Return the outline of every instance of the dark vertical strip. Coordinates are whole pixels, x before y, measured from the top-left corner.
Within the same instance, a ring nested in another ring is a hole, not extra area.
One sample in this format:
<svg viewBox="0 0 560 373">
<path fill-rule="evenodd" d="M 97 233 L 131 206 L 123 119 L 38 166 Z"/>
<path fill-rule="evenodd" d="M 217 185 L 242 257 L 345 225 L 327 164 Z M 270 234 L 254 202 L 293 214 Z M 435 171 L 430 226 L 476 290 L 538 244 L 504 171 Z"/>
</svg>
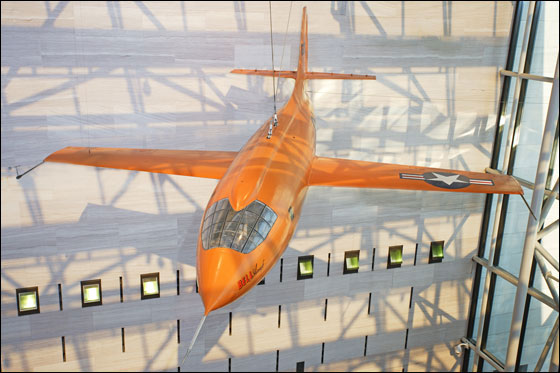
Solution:
<svg viewBox="0 0 560 373">
<path fill-rule="evenodd" d="M 405 342 L 404 349 L 407 349 L 408 336 L 409 330 L 407 327 L 406 331 Z"/>
<path fill-rule="evenodd" d="M 509 90 L 512 78 L 504 76 L 501 91 L 499 105 L 497 112 L 495 128 L 495 133 L 490 168 L 498 169 L 499 156 L 503 135 L 503 128 L 500 123 L 505 114 L 507 103 Z M 515 2 L 510 31 L 508 53 L 505 69 L 512 71 L 523 9 L 523 2 Z M 467 338 L 474 338 L 474 327 L 475 319 L 480 316 L 476 314 L 479 293 L 481 285 L 482 270 L 482 266 L 476 265 L 475 273 L 473 281 L 471 300 L 469 311 L 469 318 L 467 328 Z M 489 219 L 492 207 L 492 194 L 487 194 L 486 199 L 478 249 L 478 257 L 484 257 L 488 232 Z M 469 371 L 470 349 L 466 349 L 463 355 L 463 359 L 461 371 Z M 482 371 L 484 359 L 479 356 L 477 365 L 480 372 Z"/>
<path fill-rule="evenodd" d="M 229 334 L 231 337 L 232 333 L 232 312 L 229 312 Z"/>
<path fill-rule="evenodd" d="M 324 350 L 325 344 L 323 341 L 322 345 L 321 360 L 321 364 L 325 363 L 324 362 Z"/>
<path fill-rule="evenodd" d="M 409 309 L 411 308 L 413 295 L 413 287 L 411 287 L 410 298 L 409 305 Z"/>
<path fill-rule="evenodd" d="M 177 368 L 177 372 L 181 372 L 180 367 L 179 365 Z"/>
<path fill-rule="evenodd" d="M 62 292 L 61 288 L 61 284 L 59 282 L 58 287 L 59 303 L 59 308 L 61 312 L 63 309 Z"/>
<path fill-rule="evenodd" d="M 366 356 L 367 350 L 367 346 L 368 336 L 366 335 L 365 337 L 364 350 L 363 356 Z"/>
<path fill-rule="evenodd" d="M 538 30 L 539 20 L 542 7 L 542 2 L 538 1 L 535 6 L 532 23 L 527 46 L 527 51 L 526 60 L 524 68 L 524 72 L 530 72 L 534 50 L 536 37 Z M 517 353 L 514 371 L 520 371 L 520 363 L 523 350 L 523 344 L 524 340 L 531 297 L 527 294 L 522 321 L 519 340 L 519 345 Z M 526 93 L 529 81 L 524 78 L 521 82 L 521 87 L 517 121 L 521 122 L 523 108 L 521 103 L 525 104 Z M 533 285 L 535 273 L 536 263 L 535 259 L 533 258 L 528 286 L 531 287 Z M 515 158 L 512 158 L 510 166 L 511 174 L 513 174 L 513 170 Z M 514 147 L 512 153 L 518 148 Z"/>
<path fill-rule="evenodd" d="M 281 324 L 281 305 L 279 305 L 278 312 L 278 328 L 280 328 Z"/>
<path fill-rule="evenodd" d="M 279 350 L 275 351 L 277 352 L 276 357 L 276 372 L 280 371 L 279 370 Z"/>
<path fill-rule="evenodd" d="M 177 320 L 177 343 L 180 344 L 180 320 Z"/>
<path fill-rule="evenodd" d="M 496 129 L 493 147 L 491 163 L 491 168 L 497 169 L 501 144 L 503 136 L 503 126 L 500 126 L 500 122 L 506 113 L 507 102 L 509 90 L 512 78 L 508 76 L 504 76 L 503 81 L 500 100 L 496 118 Z M 513 66 L 518 39 L 520 24 L 524 6 L 522 2 L 515 2 L 514 8 L 513 17 L 511 25 L 508 53 L 505 69 L 511 71 L 513 70 Z"/>
<path fill-rule="evenodd" d="M 195 289 L 196 293 L 199 293 L 198 282 L 197 278 L 196 280 L 195 278 Z"/>
<path fill-rule="evenodd" d="M 329 276 L 330 272 L 330 263 L 331 255 L 332 254 L 328 253 L 328 257 L 327 270 L 327 277 Z"/>
<path fill-rule="evenodd" d="M 228 372 L 231 372 L 231 358 L 232 357 L 228 358 Z"/>
<path fill-rule="evenodd" d="M 324 315 L 324 321 L 328 320 L 327 319 L 327 311 L 328 299 L 325 299 Z"/>
<path fill-rule="evenodd" d="M 370 291 L 369 295 L 368 304 L 368 315 L 370 314 L 371 308 L 371 302 L 372 294 Z"/>
<path fill-rule="evenodd" d="M 495 247 L 494 259 L 492 265 L 498 266 L 501 256 L 501 252 L 505 226 L 508 215 L 509 195 L 504 195 L 503 200 L 500 219 L 498 227 L 498 232 Z M 491 322 L 494 294 L 497 275 L 493 272 L 490 277 L 490 283 L 488 295 L 488 304 L 485 317 L 483 324 L 483 330 L 481 344 L 482 349 L 486 349 L 489 327 Z M 538 20 L 538 16 L 540 9 L 540 2 L 537 2 L 533 16 L 533 21 L 529 36 L 525 65 L 520 73 L 525 72 L 529 72 L 533 53 L 534 42 Z M 520 125 L 522 120 L 528 81 L 522 78 L 521 83 L 517 112 L 510 115 L 516 115 L 513 127 L 513 138 L 517 137 L 517 132 L 520 131 Z M 512 146 L 510 156 L 508 169 L 502 171 L 508 174 L 512 174 L 515 166 L 515 162 L 517 154 L 517 147 Z M 479 370 L 482 370 L 484 362 L 482 358 L 479 358 Z M 501 116 L 496 119 L 501 121 Z"/>
<path fill-rule="evenodd" d="M 416 244 L 415 252 L 414 261 L 414 267 L 416 264 L 417 260 L 418 244 L 417 242 Z"/>
<path fill-rule="evenodd" d="M 548 172 L 547 179 L 545 183 L 545 188 L 547 189 L 551 189 L 553 180 L 552 179 L 554 172 L 554 168 L 556 158 L 557 160 L 558 145 L 560 136 L 560 126 L 556 126 L 556 131 L 553 142 L 552 151 L 550 159 L 549 167 Z"/>
<path fill-rule="evenodd" d="M 120 289 L 120 302 L 123 303 L 123 283 L 122 276 L 119 277 Z"/>
<path fill-rule="evenodd" d="M 180 295 L 180 272 L 181 271 L 177 270 L 177 280 L 176 278 L 177 286 L 177 295 Z"/>
<path fill-rule="evenodd" d="M 121 327 L 121 333 L 122 347 L 122 351 L 124 354 L 125 350 L 125 331 L 124 326 L 122 329 Z"/>
<path fill-rule="evenodd" d="M 522 322 L 519 340 L 519 345 L 518 350 L 515 367 L 514 371 L 521 371 L 520 364 L 523 352 L 523 347 L 528 317 L 531 299 L 531 295 L 527 294 Z M 531 288 L 534 284 L 535 271 L 536 267 L 536 261 L 534 257 L 532 263 L 532 264 L 528 286 Z M 532 21 L 536 23 L 536 20 Z"/>
<path fill-rule="evenodd" d="M 281 258 L 280 265 L 280 282 L 282 282 L 283 266 L 283 258 Z"/>
<path fill-rule="evenodd" d="M 66 358 L 65 343 L 65 338 L 63 335 L 61 338 L 62 348 L 62 352 L 63 362 L 66 362 Z"/>
<path fill-rule="evenodd" d="M 372 258 L 371 270 L 374 271 L 375 254 L 376 249 L 374 248 L 373 247 Z"/>
</svg>

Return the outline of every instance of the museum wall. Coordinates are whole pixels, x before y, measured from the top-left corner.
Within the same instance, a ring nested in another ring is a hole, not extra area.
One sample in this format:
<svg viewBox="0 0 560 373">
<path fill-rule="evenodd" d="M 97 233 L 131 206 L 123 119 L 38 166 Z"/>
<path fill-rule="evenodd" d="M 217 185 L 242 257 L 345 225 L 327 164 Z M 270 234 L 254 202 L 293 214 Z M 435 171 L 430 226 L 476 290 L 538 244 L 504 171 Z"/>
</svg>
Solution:
<svg viewBox="0 0 560 373">
<path fill-rule="evenodd" d="M 87 146 L 236 151 L 273 112 L 273 90 L 270 78 L 229 74 L 231 68 L 271 68 L 269 9 L 268 2 L 2 2 L 1 212 L 1 371 L 176 371 L 204 311 L 196 286 L 196 242 L 201 219 L 217 180 L 49 163 L 43 164 L 20 179 L 15 178 L 41 161 L 49 154 L 67 146 Z M 485 196 L 474 194 L 310 187 L 297 230 L 284 255 L 259 286 L 234 303 L 211 313 L 182 371 L 251 371 L 296 370 L 296 363 L 304 361 L 306 370 L 460 370 L 460 359 L 451 351 L 466 331 L 473 272 L 472 254 L 476 254 Z M 312 81 L 307 88 L 316 113 L 317 155 L 483 172 L 490 162 L 500 84 L 498 73 L 506 59 L 513 4 L 506 2 L 274 2 L 272 12 L 275 68 L 296 68 L 302 7 L 307 6 L 309 21 L 309 70 L 377 75 L 377 81 Z M 40 288 L 40 314 L 18 316 L 15 290 L 33 286 Z M 80 281 L 101 279 L 104 305 L 82 308 Z M 140 274 L 160 272 L 161 298 L 141 300 Z M 297 280 L 297 262 L 300 255 L 314 255 L 314 279 Z M 360 250 L 360 272 L 343 275 L 344 251 Z M 388 247 L 403 244 L 403 265 L 387 270 Z M 430 242 L 444 241 L 444 262 L 428 264 Z M 294 82 L 281 80 L 277 97 L 279 107 L 288 99 Z"/>
</svg>

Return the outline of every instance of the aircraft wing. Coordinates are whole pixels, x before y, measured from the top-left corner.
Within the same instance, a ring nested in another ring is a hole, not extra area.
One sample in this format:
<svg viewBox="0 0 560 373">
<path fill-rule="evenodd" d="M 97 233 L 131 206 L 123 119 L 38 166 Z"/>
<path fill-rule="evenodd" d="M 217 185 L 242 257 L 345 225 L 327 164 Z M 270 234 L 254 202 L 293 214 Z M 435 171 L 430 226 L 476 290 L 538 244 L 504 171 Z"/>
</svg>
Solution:
<svg viewBox="0 0 560 373">
<path fill-rule="evenodd" d="M 327 186 L 373 188 L 398 189 L 479 193 L 523 194 L 522 188 L 514 178 L 508 175 L 497 175 L 475 172 L 393 164 L 320 157 L 315 157 L 309 179 L 308 186 Z"/>
<path fill-rule="evenodd" d="M 178 175 L 220 179 L 224 175 L 237 153 L 226 151 L 202 151 L 180 150 L 145 149 L 88 147 L 66 147 L 48 156 L 44 161 L 101 167 Z"/>
</svg>

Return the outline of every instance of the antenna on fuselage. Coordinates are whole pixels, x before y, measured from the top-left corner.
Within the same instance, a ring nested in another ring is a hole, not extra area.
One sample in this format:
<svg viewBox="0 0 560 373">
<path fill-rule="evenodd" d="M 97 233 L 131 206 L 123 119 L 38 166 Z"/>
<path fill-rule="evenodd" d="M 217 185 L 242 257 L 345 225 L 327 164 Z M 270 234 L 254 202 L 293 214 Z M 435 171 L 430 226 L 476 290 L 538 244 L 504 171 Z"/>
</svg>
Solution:
<svg viewBox="0 0 560 373">
<path fill-rule="evenodd" d="M 180 364 L 180 366 L 182 366 L 187 357 L 190 353 L 194 346 L 194 344 L 200 332 L 205 321 L 207 315 L 204 315 L 200 322 L 196 331 L 186 352 Z"/>
<path fill-rule="evenodd" d="M 274 126 L 275 128 L 278 124 L 277 110 L 276 103 L 276 90 L 275 81 L 274 60 L 273 45 L 272 26 L 271 5 L 271 1 L 269 1 L 269 8 L 270 30 L 271 49 L 272 67 L 273 86 L 274 106 L 274 115 L 273 122 L 271 121 L 269 124 L 269 128 L 268 132 L 267 139 L 270 139 L 272 135 L 272 128 L 274 122 Z"/>
</svg>

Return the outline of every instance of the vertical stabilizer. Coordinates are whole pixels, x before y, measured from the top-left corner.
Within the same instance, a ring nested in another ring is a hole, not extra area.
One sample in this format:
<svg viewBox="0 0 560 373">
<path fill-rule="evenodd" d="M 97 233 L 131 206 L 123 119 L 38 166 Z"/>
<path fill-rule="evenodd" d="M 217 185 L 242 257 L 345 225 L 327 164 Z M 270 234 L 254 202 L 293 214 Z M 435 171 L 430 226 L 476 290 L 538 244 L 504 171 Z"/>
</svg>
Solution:
<svg viewBox="0 0 560 373">
<path fill-rule="evenodd" d="M 307 74 L 308 68 L 308 26 L 306 8 L 304 6 L 303 11 L 301 29 L 300 40 L 299 59 L 298 63 L 297 78 L 295 79 L 301 79 L 299 78 L 305 79 L 305 75 Z"/>
</svg>

